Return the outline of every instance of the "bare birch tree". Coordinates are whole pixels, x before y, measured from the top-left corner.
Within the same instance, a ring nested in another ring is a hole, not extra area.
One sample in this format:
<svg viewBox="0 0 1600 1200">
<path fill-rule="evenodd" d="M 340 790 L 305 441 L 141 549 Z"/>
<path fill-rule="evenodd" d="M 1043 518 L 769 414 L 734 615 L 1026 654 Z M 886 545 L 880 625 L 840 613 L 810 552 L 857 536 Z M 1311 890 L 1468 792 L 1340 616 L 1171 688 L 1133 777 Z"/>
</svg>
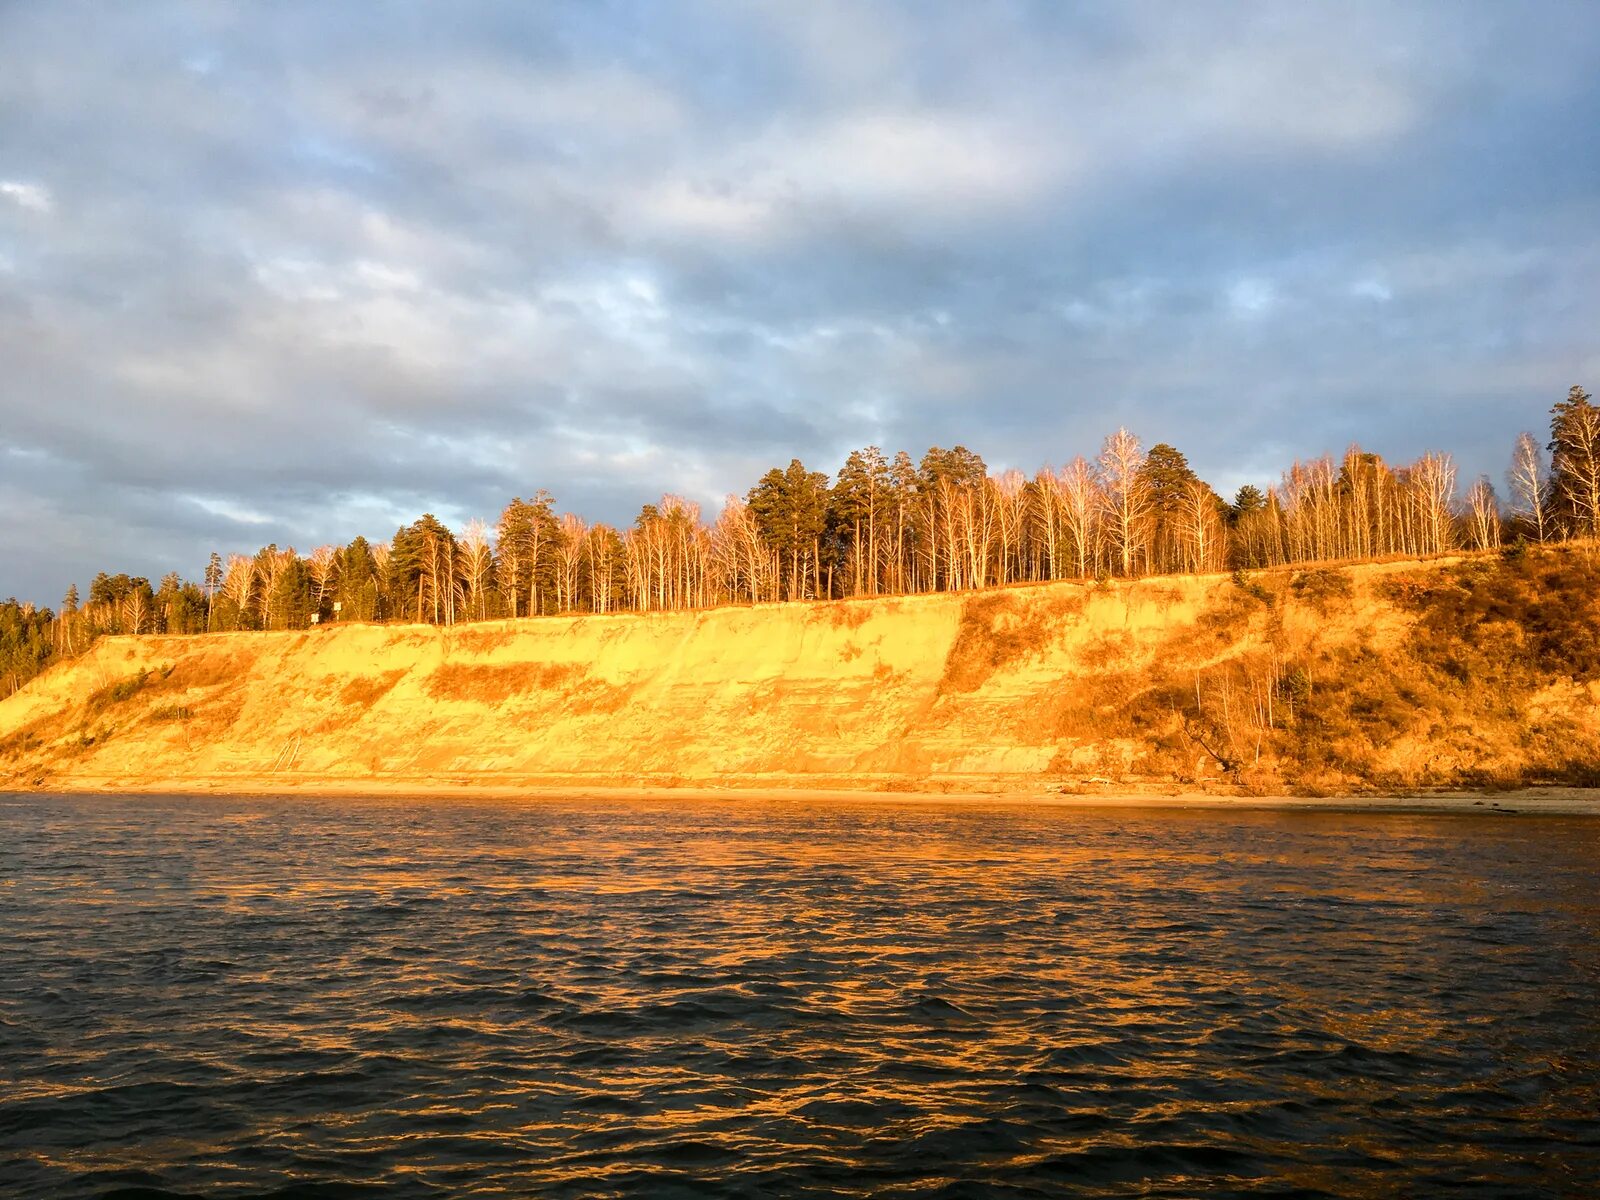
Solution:
<svg viewBox="0 0 1600 1200">
<path fill-rule="evenodd" d="M 1526 522 L 1537 541 L 1543 544 L 1547 539 L 1547 509 L 1548 473 L 1542 449 L 1532 432 L 1522 432 L 1515 443 L 1507 479 L 1511 492 L 1513 513 Z"/>
<path fill-rule="evenodd" d="M 1469 543 L 1473 549 L 1486 550 L 1498 548 L 1500 541 L 1501 518 L 1499 501 L 1487 476 L 1480 476 L 1467 493 L 1466 523 Z"/>
<path fill-rule="evenodd" d="M 1146 456 L 1138 438 L 1125 428 L 1121 428 L 1105 439 L 1099 458 L 1099 473 L 1102 484 L 1102 500 L 1107 538 L 1117 559 L 1121 574 L 1126 577 L 1134 575 L 1143 555 L 1148 501 L 1139 475 Z"/>
<path fill-rule="evenodd" d="M 488 527 L 482 519 L 472 518 L 458 536 L 456 545 L 460 563 L 459 569 L 463 606 L 471 619 L 486 618 L 492 577 L 493 558 Z"/>
</svg>

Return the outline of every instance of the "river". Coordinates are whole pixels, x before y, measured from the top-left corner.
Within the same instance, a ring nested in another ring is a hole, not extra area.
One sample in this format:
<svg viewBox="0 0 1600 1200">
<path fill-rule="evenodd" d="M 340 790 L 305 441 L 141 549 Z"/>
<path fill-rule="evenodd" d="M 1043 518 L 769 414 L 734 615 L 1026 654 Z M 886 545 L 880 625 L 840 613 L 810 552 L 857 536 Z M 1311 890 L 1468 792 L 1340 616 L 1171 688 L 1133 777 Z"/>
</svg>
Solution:
<svg viewBox="0 0 1600 1200">
<path fill-rule="evenodd" d="M 743 801 L 459 801 L 0 795 L 0 1193 L 9 1197 L 480 1196 L 1215 1197 L 1594 1196 L 1600 1184 L 1600 820 L 1543 817 Z"/>
</svg>

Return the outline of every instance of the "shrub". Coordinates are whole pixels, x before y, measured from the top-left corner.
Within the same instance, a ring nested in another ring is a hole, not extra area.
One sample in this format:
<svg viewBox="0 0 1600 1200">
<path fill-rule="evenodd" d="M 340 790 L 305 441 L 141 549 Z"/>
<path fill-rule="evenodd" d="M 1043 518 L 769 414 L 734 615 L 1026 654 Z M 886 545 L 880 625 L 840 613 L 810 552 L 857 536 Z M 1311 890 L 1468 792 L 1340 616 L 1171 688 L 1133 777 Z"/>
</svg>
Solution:
<svg viewBox="0 0 1600 1200">
<path fill-rule="evenodd" d="M 91 713 L 99 712 L 113 704 L 126 702 L 143 689 L 152 676 L 150 671 L 141 669 L 138 674 L 101 688 L 89 696 L 86 706 Z"/>
<path fill-rule="evenodd" d="M 1274 597 L 1262 584 L 1248 576 L 1242 568 L 1234 569 L 1230 581 L 1238 588 L 1247 595 L 1269 607 L 1274 604 Z"/>
<path fill-rule="evenodd" d="M 1331 601 L 1347 599 L 1351 593 L 1351 581 L 1342 571 L 1325 568 L 1317 568 L 1297 573 L 1291 581 L 1290 587 L 1297 597 L 1311 604 L 1320 611 L 1324 611 Z"/>
</svg>

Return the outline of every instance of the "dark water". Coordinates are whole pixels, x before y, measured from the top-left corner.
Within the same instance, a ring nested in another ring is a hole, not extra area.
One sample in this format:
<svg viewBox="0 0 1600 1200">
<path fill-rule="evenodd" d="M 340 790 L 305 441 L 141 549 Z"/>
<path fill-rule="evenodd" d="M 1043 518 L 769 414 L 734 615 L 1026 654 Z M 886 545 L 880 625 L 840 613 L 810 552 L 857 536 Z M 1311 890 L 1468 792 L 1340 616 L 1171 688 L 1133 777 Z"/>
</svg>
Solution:
<svg viewBox="0 0 1600 1200">
<path fill-rule="evenodd" d="M 403 802 L 0 798 L 0 1192 L 7 1196 L 1361 1196 L 1600 1196 L 1600 820 L 778 804 L 431 804 Z"/>
</svg>

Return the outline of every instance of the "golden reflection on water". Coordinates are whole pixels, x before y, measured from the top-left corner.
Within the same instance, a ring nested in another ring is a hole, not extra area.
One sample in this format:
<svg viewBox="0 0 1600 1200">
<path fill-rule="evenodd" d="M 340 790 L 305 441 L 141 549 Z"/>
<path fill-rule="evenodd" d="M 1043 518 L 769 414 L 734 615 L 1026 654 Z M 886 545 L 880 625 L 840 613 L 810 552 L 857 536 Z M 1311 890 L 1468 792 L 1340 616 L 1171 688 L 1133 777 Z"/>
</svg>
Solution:
<svg viewBox="0 0 1600 1200">
<path fill-rule="evenodd" d="M 1585 822 L 1375 816 L 776 803 L 449 805 L 303 800 L 27 800 L 0 807 L 8 889 L 0 906 L 18 941 L 0 1000 L 5 1043 L 0 1167 L 40 1195 L 121 1182 L 200 1191 L 287 1181 L 378 1181 L 402 1194 L 762 1194 L 891 1195 L 1015 1184 L 1054 1194 L 1278 1195 L 1287 1188 L 1371 1197 L 1477 1186 L 1529 1193 L 1598 1167 L 1596 828 Z"/>
</svg>

